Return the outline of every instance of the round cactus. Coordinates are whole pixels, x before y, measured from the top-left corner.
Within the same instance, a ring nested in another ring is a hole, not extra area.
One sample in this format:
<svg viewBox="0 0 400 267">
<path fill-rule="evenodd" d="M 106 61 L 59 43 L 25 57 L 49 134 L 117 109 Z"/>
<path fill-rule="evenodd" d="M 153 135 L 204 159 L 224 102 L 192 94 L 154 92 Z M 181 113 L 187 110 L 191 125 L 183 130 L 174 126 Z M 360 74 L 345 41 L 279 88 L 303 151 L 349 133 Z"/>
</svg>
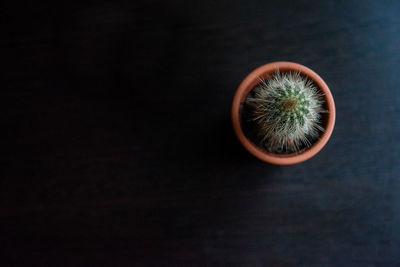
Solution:
<svg viewBox="0 0 400 267">
<path fill-rule="evenodd" d="M 323 97 L 317 88 L 311 80 L 297 72 L 293 72 L 281 73 L 277 71 L 274 76 L 266 80 L 260 79 L 260 83 L 253 90 L 246 102 L 251 108 L 250 119 L 256 123 L 259 137 L 261 141 L 261 145 L 268 151 L 272 153 L 292 153 L 301 150 L 302 148 L 311 146 L 313 140 L 319 135 L 319 131 L 324 131 L 320 124 L 321 113 L 326 112 L 323 108 Z"/>
</svg>

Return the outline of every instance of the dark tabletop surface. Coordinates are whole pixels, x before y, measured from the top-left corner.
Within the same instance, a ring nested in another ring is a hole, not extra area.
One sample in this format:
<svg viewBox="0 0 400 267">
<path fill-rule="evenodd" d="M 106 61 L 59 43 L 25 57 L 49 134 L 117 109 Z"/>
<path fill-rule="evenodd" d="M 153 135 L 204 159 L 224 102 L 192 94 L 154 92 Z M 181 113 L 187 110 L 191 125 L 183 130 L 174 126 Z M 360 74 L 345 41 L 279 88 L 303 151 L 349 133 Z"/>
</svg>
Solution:
<svg viewBox="0 0 400 267">
<path fill-rule="evenodd" d="M 1 58 L 0 62 L 3 84 L 0 97 L 5 103 L 1 109 L 2 139 L 0 190 L 0 252 L 3 265 L 68 266 L 165 266 L 200 265 L 254 266 L 277 265 L 391 266 L 400 265 L 400 65 L 400 3 L 396 1 L 181 1 L 117 1 L 50 5 L 9 1 L 2 6 Z M 240 81 L 253 69 L 263 64 L 280 60 L 298 62 L 316 71 L 328 84 L 336 101 L 337 119 L 333 135 L 323 150 L 311 160 L 298 165 L 283 167 L 269 165 L 254 158 L 240 146 L 232 131 L 229 115 L 232 97 Z"/>
</svg>

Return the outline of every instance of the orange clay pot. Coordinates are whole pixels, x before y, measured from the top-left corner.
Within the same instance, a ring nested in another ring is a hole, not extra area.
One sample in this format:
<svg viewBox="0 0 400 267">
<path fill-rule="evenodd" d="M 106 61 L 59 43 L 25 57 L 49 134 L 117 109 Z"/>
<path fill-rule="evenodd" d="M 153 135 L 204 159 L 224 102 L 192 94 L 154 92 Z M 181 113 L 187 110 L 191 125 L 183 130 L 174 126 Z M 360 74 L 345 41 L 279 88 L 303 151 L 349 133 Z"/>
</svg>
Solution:
<svg viewBox="0 0 400 267">
<path fill-rule="evenodd" d="M 253 155 L 263 161 L 274 164 L 281 165 L 290 165 L 299 163 L 309 159 L 318 153 L 325 145 L 328 141 L 332 133 L 335 122 L 335 106 L 333 97 L 328 87 L 319 75 L 310 69 L 300 64 L 289 62 L 273 62 L 259 67 L 251 72 L 240 84 L 234 96 L 232 107 L 232 118 L 233 128 L 241 144 Z M 286 154 L 273 154 L 259 147 L 246 137 L 241 126 L 241 104 L 245 101 L 248 94 L 254 87 L 260 83 L 259 78 L 267 79 L 273 76 L 278 68 L 280 72 L 294 71 L 298 71 L 312 80 L 323 94 L 324 96 L 324 108 L 329 112 L 326 114 L 322 114 L 321 123 L 325 130 L 317 141 L 310 147 L 302 150 L 296 153 Z"/>
</svg>

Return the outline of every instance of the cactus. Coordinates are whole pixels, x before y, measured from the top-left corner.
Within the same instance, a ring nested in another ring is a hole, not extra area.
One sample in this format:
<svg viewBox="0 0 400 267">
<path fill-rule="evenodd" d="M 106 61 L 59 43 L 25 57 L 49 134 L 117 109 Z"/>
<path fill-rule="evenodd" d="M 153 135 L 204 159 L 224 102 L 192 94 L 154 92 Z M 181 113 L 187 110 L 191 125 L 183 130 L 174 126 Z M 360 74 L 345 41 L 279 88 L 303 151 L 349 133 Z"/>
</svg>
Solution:
<svg viewBox="0 0 400 267">
<path fill-rule="evenodd" d="M 311 80 L 297 72 L 293 72 L 281 73 L 277 70 L 274 76 L 266 80 L 260 78 L 260 83 L 253 90 L 246 101 L 251 109 L 249 118 L 255 123 L 261 146 L 271 153 L 291 153 L 298 152 L 305 147 L 310 147 L 315 140 L 324 129 L 320 124 L 321 113 L 328 112 L 323 109 L 323 96 Z"/>
</svg>

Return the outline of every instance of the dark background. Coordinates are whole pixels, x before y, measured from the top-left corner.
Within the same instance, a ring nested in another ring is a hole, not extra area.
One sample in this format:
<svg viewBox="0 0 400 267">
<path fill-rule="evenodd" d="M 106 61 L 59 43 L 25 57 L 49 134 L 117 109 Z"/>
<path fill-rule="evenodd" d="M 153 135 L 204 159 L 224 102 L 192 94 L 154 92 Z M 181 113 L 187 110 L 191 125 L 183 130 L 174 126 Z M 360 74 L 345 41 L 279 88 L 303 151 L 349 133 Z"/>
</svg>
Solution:
<svg viewBox="0 0 400 267">
<path fill-rule="evenodd" d="M 4 265 L 90 265 L 99 266 L 140 265 L 173 266 L 198 264 L 258 266 L 271 265 L 318 265 L 387 266 L 400 265 L 400 143 L 400 3 L 396 1 L 181 1 L 130 1 L 49 5 L 8 1 L 1 8 L 1 71 L 4 84 L 1 88 L 1 130 L 0 229 L 0 252 Z M 330 87 L 336 102 L 337 118 L 333 135 L 324 149 L 311 160 L 294 166 L 282 167 L 269 165 L 254 158 L 241 147 L 232 132 L 229 115 L 232 97 L 240 81 L 253 69 L 263 64 L 280 60 L 293 61 L 306 65 L 320 74 Z"/>
</svg>

